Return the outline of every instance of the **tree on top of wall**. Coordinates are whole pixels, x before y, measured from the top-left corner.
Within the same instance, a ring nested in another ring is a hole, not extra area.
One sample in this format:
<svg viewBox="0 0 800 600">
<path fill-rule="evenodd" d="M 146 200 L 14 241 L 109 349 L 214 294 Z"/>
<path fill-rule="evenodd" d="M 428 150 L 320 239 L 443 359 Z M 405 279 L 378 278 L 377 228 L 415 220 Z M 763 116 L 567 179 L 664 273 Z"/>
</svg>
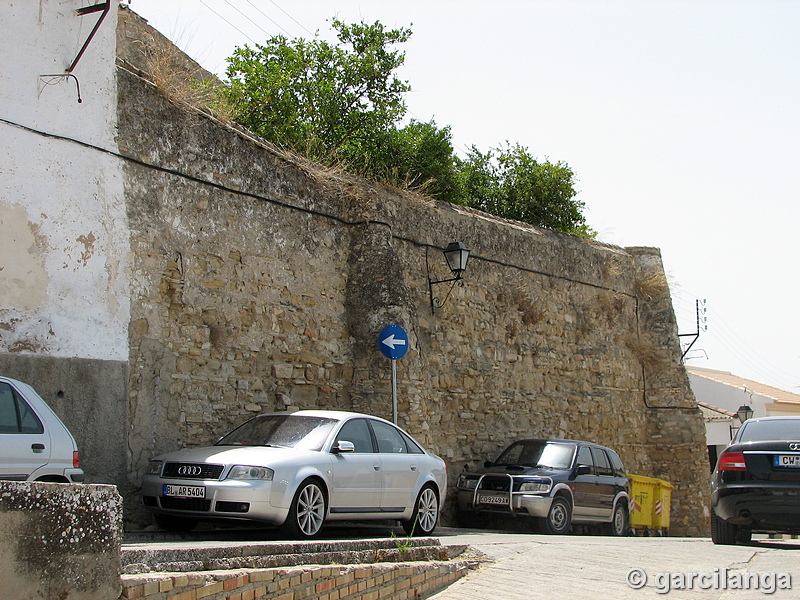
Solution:
<svg viewBox="0 0 800 600">
<path fill-rule="evenodd" d="M 520 144 L 483 153 L 473 147 L 465 159 L 457 157 L 453 149 L 450 128 L 414 119 L 401 126 L 407 111 L 403 95 L 412 88 L 397 77 L 396 70 L 404 63 L 405 53 L 396 47 L 410 39 L 411 29 L 386 29 L 380 22 L 349 25 L 335 18 L 332 23 L 339 42 L 333 44 L 316 37 L 311 40 L 273 36 L 262 45 L 238 47 L 228 61 L 225 93 L 242 125 L 280 146 L 327 165 L 338 165 L 372 179 L 422 190 L 433 197 L 476 208 L 501 216 L 569 233 L 591 235 L 582 213 L 583 203 L 574 199 L 574 173 L 565 163 L 539 162 Z"/>
<path fill-rule="evenodd" d="M 567 233 L 591 237 L 593 233 L 586 224 L 583 213 L 584 203 L 575 198 L 574 173 L 566 163 L 560 162 L 540 161 L 531 155 L 528 149 L 518 143 L 513 145 L 507 144 L 484 154 L 473 145 L 464 159 L 457 158 L 457 202 L 489 213 Z"/>
</svg>

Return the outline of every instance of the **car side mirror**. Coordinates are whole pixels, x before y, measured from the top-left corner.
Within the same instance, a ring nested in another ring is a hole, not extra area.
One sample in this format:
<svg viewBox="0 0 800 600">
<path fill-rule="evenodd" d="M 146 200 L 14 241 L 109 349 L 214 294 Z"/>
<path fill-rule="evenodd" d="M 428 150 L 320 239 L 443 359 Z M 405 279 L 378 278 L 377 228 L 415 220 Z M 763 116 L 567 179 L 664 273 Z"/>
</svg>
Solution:
<svg viewBox="0 0 800 600">
<path fill-rule="evenodd" d="M 488 460 L 484 462 L 484 466 L 485 468 L 489 468 L 493 466 L 495 464 L 491 461 L 488 461 Z"/>
<path fill-rule="evenodd" d="M 589 465 L 578 465 L 575 472 L 576 475 L 588 475 L 592 474 L 592 467 Z"/>
<path fill-rule="evenodd" d="M 355 452 L 355 447 L 353 443 L 345 440 L 342 440 L 335 442 L 330 452 L 337 454 L 342 453 Z"/>
</svg>

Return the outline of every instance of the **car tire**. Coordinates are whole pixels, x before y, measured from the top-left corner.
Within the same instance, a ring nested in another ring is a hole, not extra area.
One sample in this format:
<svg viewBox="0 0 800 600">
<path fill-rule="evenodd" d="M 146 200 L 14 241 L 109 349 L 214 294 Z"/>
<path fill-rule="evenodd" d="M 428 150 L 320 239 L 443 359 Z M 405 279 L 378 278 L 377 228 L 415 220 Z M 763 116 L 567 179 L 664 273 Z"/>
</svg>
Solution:
<svg viewBox="0 0 800 600">
<path fill-rule="evenodd" d="M 606 524 L 606 534 L 612 536 L 620 537 L 627 536 L 630 529 L 630 525 L 627 506 L 625 500 L 620 500 L 615 506 L 611 522 Z"/>
<path fill-rule="evenodd" d="M 737 543 L 742 544 L 749 544 L 752 539 L 752 530 L 743 526 L 739 526 L 736 538 Z"/>
<path fill-rule="evenodd" d="M 569 532 L 571 525 L 572 507 L 570 501 L 563 495 L 554 497 L 547 515 L 542 522 L 544 532 L 553 535 L 561 535 Z"/>
<path fill-rule="evenodd" d="M 426 536 L 431 534 L 434 530 L 437 524 L 439 516 L 439 497 L 433 485 L 427 483 L 421 490 L 417 498 L 410 520 L 405 520 L 401 522 L 403 528 L 408 536 Z"/>
<path fill-rule="evenodd" d="M 327 499 L 322 485 L 319 480 L 311 478 L 302 482 L 293 498 L 287 518 L 281 528 L 284 533 L 295 539 L 311 539 L 317 537 L 321 532 L 327 513 Z"/>
<path fill-rule="evenodd" d="M 711 536 L 714 544 L 725 545 L 735 545 L 739 540 L 741 533 L 740 527 L 730 523 L 718 517 L 712 508 L 711 521 Z"/>
<path fill-rule="evenodd" d="M 155 516 L 155 520 L 158 527 L 166 531 L 173 532 L 187 532 L 193 530 L 199 522 L 194 519 L 171 515 L 164 515 L 160 514 Z"/>
</svg>

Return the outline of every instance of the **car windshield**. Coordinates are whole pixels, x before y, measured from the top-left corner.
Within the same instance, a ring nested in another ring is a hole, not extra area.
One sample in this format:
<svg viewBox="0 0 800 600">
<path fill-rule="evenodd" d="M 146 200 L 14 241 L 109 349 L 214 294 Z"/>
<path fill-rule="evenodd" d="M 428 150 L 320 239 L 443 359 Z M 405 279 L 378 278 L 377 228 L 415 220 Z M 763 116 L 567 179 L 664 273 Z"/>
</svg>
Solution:
<svg viewBox="0 0 800 600">
<path fill-rule="evenodd" d="M 554 442 L 531 441 L 515 442 L 503 452 L 494 464 L 500 466 L 520 466 L 558 469 L 567 469 L 571 467 L 576 446 Z"/>
<path fill-rule="evenodd" d="M 286 415 L 265 415 L 253 418 L 220 439 L 215 445 L 220 446 L 269 446 L 284 447 L 316 451 L 320 451 L 337 420 L 331 418 L 288 414 Z"/>
<path fill-rule="evenodd" d="M 758 441 L 778 441 L 783 440 L 796 441 L 800 441 L 800 419 L 787 419 L 785 420 L 760 420 L 747 422 L 743 425 L 739 435 L 738 442 L 742 443 Z"/>
</svg>

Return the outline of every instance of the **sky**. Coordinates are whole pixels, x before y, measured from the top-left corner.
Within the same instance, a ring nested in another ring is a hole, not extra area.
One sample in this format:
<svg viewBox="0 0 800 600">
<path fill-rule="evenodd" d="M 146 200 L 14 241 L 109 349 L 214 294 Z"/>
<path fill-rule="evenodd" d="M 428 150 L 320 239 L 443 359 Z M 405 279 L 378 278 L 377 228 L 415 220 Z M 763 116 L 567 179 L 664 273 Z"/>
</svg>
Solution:
<svg viewBox="0 0 800 600">
<path fill-rule="evenodd" d="M 800 213 L 800 75 L 800 1 L 784 0 L 402 0 L 129 0 L 129 6 L 206 68 L 222 76 L 234 47 L 262 43 L 273 35 L 334 40 L 329 23 L 333 16 L 350 23 L 362 21 L 413 30 L 399 75 L 412 86 L 406 98 L 410 117 L 451 127 L 455 149 L 462 155 L 473 145 L 484 151 L 508 142 L 522 144 L 538 159 L 566 163 L 574 170 L 588 225 L 598 232 L 598 240 L 620 246 L 660 247 L 681 335 L 695 333 L 698 301 L 701 307 L 701 335 L 686 356 L 686 365 L 717 369 L 800 394 L 800 320 L 796 309 L 800 296 L 798 265 Z"/>
</svg>

